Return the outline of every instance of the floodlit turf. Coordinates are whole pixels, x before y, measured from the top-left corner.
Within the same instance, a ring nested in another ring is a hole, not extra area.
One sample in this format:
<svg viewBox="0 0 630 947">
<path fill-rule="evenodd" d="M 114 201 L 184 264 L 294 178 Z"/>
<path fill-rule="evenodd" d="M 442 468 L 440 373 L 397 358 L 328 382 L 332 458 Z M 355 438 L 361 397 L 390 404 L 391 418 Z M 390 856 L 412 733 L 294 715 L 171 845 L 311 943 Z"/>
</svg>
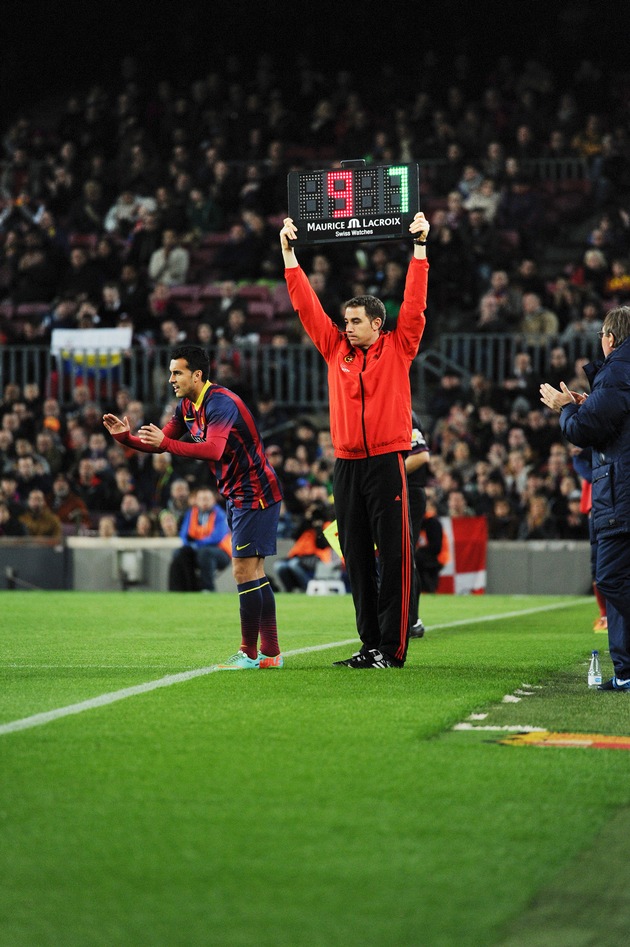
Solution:
<svg viewBox="0 0 630 947">
<path fill-rule="evenodd" d="M 0 593 L 0 940 L 6 947 L 231 947 L 373 945 L 388 947 L 548 947 L 626 944 L 630 917 L 625 888 L 625 843 L 630 807 L 630 753 L 619 751 L 515 747 L 499 744 L 499 731 L 453 732 L 454 725 L 484 712 L 483 724 L 630 736 L 630 695 L 593 693 L 585 685 L 590 648 L 605 650 L 606 638 L 590 631 L 596 612 L 592 599 L 537 597 L 425 597 L 421 613 L 428 630 L 424 639 L 412 641 L 406 669 L 364 672 L 333 668 L 331 662 L 354 651 L 353 611 L 349 597 L 278 596 L 278 608 L 286 667 L 282 670 L 206 674 L 15 732 L 5 732 L 14 721 L 208 666 L 234 652 L 239 643 L 235 596 L 126 593 L 5 593 Z M 535 689 L 517 703 L 501 703 L 526 683 Z"/>
</svg>

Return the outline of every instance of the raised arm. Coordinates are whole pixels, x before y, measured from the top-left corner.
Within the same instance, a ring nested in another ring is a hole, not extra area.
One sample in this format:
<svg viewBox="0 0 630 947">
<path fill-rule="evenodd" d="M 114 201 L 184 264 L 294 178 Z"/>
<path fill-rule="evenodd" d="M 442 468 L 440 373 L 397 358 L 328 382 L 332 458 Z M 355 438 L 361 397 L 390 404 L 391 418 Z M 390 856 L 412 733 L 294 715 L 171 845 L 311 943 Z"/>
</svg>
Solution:
<svg viewBox="0 0 630 947">
<path fill-rule="evenodd" d="M 284 224 L 280 232 L 280 240 L 285 268 L 294 268 L 298 266 L 298 262 L 292 245 L 295 241 L 297 237 L 297 229 L 292 219 L 288 217 L 284 219 Z"/>
<path fill-rule="evenodd" d="M 426 240 L 430 229 L 430 225 L 423 212 L 418 212 L 411 223 L 409 229 L 414 238 L 414 257 L 417 259 L 426 259 Z"/>
</svg>

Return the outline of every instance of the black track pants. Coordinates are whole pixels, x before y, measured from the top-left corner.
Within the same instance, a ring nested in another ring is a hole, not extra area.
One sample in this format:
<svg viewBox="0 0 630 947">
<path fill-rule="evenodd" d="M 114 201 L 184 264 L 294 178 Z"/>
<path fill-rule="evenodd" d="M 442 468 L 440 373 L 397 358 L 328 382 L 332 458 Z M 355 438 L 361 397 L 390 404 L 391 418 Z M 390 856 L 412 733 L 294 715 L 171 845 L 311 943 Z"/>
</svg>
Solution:
<svg viewBox="0 0 630 947">
<path fill-rule="evenodd" d="M 398 453 L 388 453 L 359 460 L 336 460 L 334 471 L 334 499 L 341 546 L 345 561 L 355 607 L 358 633 L 364 650 L 376 648 L 397 661 L 404 662 L 408 643 L 409 609 L 413 566 L 410 528 L 408 491 L 403 455 Z M 374 548 L 378 547 L 378 569 Z"/>
</svg>

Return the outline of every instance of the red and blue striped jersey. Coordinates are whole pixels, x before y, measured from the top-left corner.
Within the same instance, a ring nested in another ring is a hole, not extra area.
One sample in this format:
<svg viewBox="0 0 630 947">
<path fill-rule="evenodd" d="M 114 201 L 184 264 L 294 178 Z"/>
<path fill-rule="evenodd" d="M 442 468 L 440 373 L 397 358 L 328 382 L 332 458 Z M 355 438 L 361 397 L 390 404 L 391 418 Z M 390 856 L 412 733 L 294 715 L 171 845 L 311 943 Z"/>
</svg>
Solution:
<svg viewBox="0 0 630 947">
<path fill-rule="evenodd" d="M 196 403 L 184 397 L 178 405 L 171 419 L 163 429 L 165 437 L 162 447 L 172 453 L 206 460 L 216 480 L 220 494 L 239 508 L 265 508 L 281 500 L 283 496 L 281 485 L 274 469 L 266 459 L 264 447 L 254 416 L 239 396 L 227 388 L 207 381 Z"/>
</svg>

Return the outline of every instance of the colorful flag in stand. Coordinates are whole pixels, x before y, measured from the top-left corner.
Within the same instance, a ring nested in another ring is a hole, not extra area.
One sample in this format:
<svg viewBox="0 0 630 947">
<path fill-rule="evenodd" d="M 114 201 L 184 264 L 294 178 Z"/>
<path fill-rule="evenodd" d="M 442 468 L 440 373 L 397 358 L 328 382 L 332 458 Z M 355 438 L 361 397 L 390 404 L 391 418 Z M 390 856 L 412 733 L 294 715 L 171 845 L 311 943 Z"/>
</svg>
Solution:
<svg viewBox="0 0 630 947">
<path fill-rule="evenodd" d="M 440 521 L 446 534 L 451 555 L 449 560 L 440 573 L 437 592 L 443 594 L 484 594 L 487 582 L 487 544 L 488 540 L 487 521 L 484 516 L 478 517 L 441 517 Z"/>
</svg>

